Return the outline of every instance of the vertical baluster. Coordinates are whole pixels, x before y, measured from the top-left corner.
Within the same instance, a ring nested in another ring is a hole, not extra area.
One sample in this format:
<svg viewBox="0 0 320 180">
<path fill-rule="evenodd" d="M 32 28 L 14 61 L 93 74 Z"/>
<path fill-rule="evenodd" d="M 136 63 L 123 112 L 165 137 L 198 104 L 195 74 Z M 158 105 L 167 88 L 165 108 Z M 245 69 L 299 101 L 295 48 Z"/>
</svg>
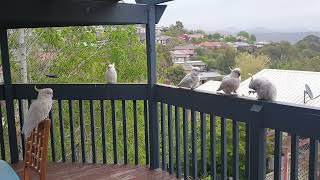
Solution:
<svg viewBox="0 0 320 180">
<path fill-rule="evenodd" d="M 127 148 L 128 148 L 127 141 L 127 124 L 126 109 L 126 101 L 124 100 L 122 100 L 122 106 L 123 122 L 123 136 L 124 152 L 124 164 L 127 164 L 128 163 L 128 159 Z"/>
<path fill-rule="evenodd" d="M 185 109 L 183 109 L 183 138 L 184 160 L 184 179 L 187 179 L 189 176 L 189 158 L 188 154 L 189 150 L 188 139 L 188 113 L 189 111 Z"/>
<path fill-rule="evenodd" d="M 149 165 L 149 133 L 148 128 L 149 130 L 148 121 L 148 105 L 147 100 L 144 100 L 144 117 L 145 133 L 145 145 L 146 161 L 146 165 Z"/>
<path fill-rule="evenodd" d="M 102 142 L 103 158 L 103 164 L 106 164 L 107 162 L 107 158 L 106 141 L 106 126 L 105 113 L 105 109 L 104 100 L 100 100 L 101 120 L 102 136 Z"/>
<path fill-rule="evenodd" d="M 2 160 L 6 160 L 5 151 L 4 136 L 3 129 L 4 131 L 3 127 L 2 116 L 3 118 L 2 114 L 2 110 L 0 105 L 0 138 L 1 154 L 1 158 Z"/>
<path fill-rule="evenodd" d="M 91 139 L 92 155 L 92 162 L 95 163 L 96 163 L 96 135 L 95 131 L 96 129 L 95 125 L 94 110 L 94 105 L 93 100 L 91 100 L 89 101 L 90 107 L 90 116 L 91 124 L 90 122 L 91 128 Z"/>
<path fill-rule="evenodd" d="M 175 131 L 176 137 L 176 158 L 177 174 L 176 173 L 178 179 L 179 178 L 181 177 L 181 169 L 180 152 L 180 114 L 179 107 L 175 106 L 175 123 L 176 133 Z"/>
<path fill-rule="evenodd" d="M 193 178 L 196 179 L 197 179 L 197 148 L 196 144 L 197 146 L 196 140 L 197 142 L 196 135 L 196 112 L 192 110 L 191 111 L 191 136 L 192 152 L 192 170 Z"/>
<path fill-rule="evenodd" d="M 65 162 L 66 160 L 65 146 L 63 145 L 65 145 L 64 138 L 65 140 L 64 136 L 65 138 L 64 129 L 64 123 L 62 106 L 62 102 L 59 98 L 58 103 L 58 110 L 59 114 L 60 130 L 60 136 L 61 150 L 62 158 L 62 162 Z"/>
<path fill-rule="evenodd" d="M 173 174 L 173 168 L 174 170 L 173 161 L 173 142 L 172 135 L 173 137 L 172 128 L 173 128 L 172 121 L 172 106 L 168 104 L 167 106 L 168 112 L 168 134 L 169 150 L 169 173 L 172 174 Z"/>
<path fill-rule="evenodd" d="M 245 179 L 250 180 L 250 127 L 249 123 L 246 123 L 245 140 Z"/>
<path fill-rule="evenodd" d="M 226 130 L 227 132 L 226 127 L 226 119 L 222 117 L 221 120 L 221 158 L 222 174 L 222 180 L 227 180 L 227 141 Z"/>
<path fill-rule="evenodd" d="M 165 125 L 165 118 L 164 105 L 162 102 L 160 106 L 161 120 L 161 129 L 162 143 L 161 141 L 162 145 L 162 170 L 165 171 L 167 170 L 166 157 L 166 137 L 165 128 L 166 130 Z"/>
<path fill-rule="evenodd" d="M 84 117 L 83 106 L 83 101 L 81 100 L 79 100 L 79 109 L 80 121 L 80 125 L 81 141 L 81 145 L 82 159 L 82 163 L 85 163 L 86 161 L 86 151 L 85 140 L 86 134 L 84 133 L 86 133 L 84 124 L 84 120 L 83 115 Z"/>
<path fill-rule="evenodd" d="M 211 174 L 212 180 L 216 180 L 216 148 L 216 118 L 215 116 L 210 114 L 210 142 L 211 166 Z"/>
<path fill-rule="evenodd" d="M 309 180 L 317 180 L 318 178 L 318 173 L 317 175 L 318 167 L 318 145 L 319 141 L 313 138 L 310 138 L 310 146 L 309 163 Z"/>
<path fill-rule="evenodd" d="M 298 180 L 298 168 L 299 148 L 299 138 L 296 134 L 292 134 L 291 137 L 291 167 L 290 180 Z"/>
<path fill-rule="evenodd" d="M 138 129 L 137 114 L 137 104 L 136 100 L 133 100 L 133 111 L 134 115 L 133 113 L 134 119 L 134 140 L 135 156 L 135 165 L 138 165 L 139 161 L 138 163 L 139 156 L 138 158 Z"/>
<path fill-rule="evenodd" d="M 201 122 L 201 160 L 202 172 L 202 176 L 205 177 L 207 176 L 207 159 L 206 150 L 207 152 L 206 145 L 206 114 L 202 113 L 200 114 Z"/>
<path fill-rule="evenodd" d="M 238 121 L 234 120 L 233 121 L 233 126 L 232 130 L 233 134 L 232 133 L 233 137 L 232 139 L 233 143 L 233 164 L 232 162 L 233 168 L 232 170 L 233 180 L 239 180 L 239 126 Z"/>
<path fill-rule="evenodd" d="M 112 116 L 112 125 L 113 141 L 113 150 L 114 160 L 114 164 L 117 164 L 118 163 L 117 152 L 117 140 L 116 125 L 116 116 L 115 105 L 115 101 L 113 100 L 111 100 Z"/>
<path fill-rule="evenodd" d="M 72 100 L 68 100 L 69 115 L 70 131 L 71 144 L 72 162 L 75 162 L 76 160 L 75 144 L 74 135 L 74 120 L 73 115 L 74 117 L 73 112 L 73 104 Z"/>
<path fill-rule="evenodd" d="M 19 109 L 20 125 L 20 130 L 22 133 L 22 129 L 24 121 L 24 111 L 23 104 L 23 100 L 19 99 L 18 102 Z M 24 153 L 25 155 L 25 140 L 24 135 L 25 134 L 21 133 L 21 142 L 22 150 L 23 156 L 22 154 L 23 159 L 25 158 Z M 1 125 L 2 127 L 2 124 Z"/>
<path fill-rule="evenodd" d="M 281 167 L 282 161 L 281 156 L 282 158 L 282 132 L 278 130 L 275 130 L 275 141 L 274 152 L 275 156 L 274 165 L 274 180 L 281 180 L 281 176 L 282 172 Z"/>
<path fill-rule="evenodd" d="M 55 131 L 54 124 L 53 113 L 53 109 L 51 109 L 51 111 L 49 113 L 49 118 L 51 121 L 50 131 L 51 147 L 51 151 L 52 161 L 55 162 L 56 160 L 55 142 Z"/>
</svg>

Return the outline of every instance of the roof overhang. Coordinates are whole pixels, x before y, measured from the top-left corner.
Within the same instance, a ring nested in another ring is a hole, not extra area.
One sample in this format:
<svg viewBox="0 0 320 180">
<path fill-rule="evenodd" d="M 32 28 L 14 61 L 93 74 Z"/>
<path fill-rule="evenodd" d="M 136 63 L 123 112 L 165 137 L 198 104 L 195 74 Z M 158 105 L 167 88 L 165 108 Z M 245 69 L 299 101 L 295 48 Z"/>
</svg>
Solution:
<svg viewBox="0 0 320 180">
<path fill-rule="evenodd" d="M 39 1 L 37 0 L 32 3 L 29 1 L 9 1 L 1 2 L 0 9 L 0 28 L 10 29 L 11 28 L 27 28 L 48 27 L 71 26 L 102 25 L 114 25 L 137 24 L 148 24 L 148 5 L 144 4 L 137 4 L 117 3 L 117 0 L 91 1 L 63 1 L 59 0 L 43 1 Z M 156 18 L 154 22 L 158 23 L 166 8 L 166 5 L 155 5 Z"/>
<path fill-rule="evenodd" d="M 174 1 L 172 0 L 134 0 L 137 2 L 135 3 L 144 4 L 150 4 L 148 5 L 152 4 L 150 5 L 160 4 L 171 1 Z"/>
</svg>

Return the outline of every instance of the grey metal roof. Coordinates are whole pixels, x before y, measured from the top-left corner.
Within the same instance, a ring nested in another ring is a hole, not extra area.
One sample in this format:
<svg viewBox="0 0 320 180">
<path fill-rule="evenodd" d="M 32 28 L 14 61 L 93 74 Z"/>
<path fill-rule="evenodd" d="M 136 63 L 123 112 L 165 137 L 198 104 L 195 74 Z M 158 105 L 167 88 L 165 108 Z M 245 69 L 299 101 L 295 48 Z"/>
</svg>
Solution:
<svg viewBox="0 0 320 180">
<path fill-rule="evenodd" d="M 261 71 L 254 75 L 254 78 L 263 77 L 267 78 L 274 83 L 277 89 L 277 97 L 276 101 L 280 101 L 285 102 L 297 104 L 304 104 L 304 96 L 305 84 L 309 85 L 315 97 L 320 96 L 320 72 L 303 71 L 283 70 L 269 69 L 265 69 Z M 240 87 L 238 91 L 239 94 L 251 97 L 255 97 L 255 95 L 248 95 L 249 88 L 248 87 L 251 77 L 241 83 Z M 308 96 L 306 96 L 306 101 L 307 99 L 306 105 L 320 107 L 320 97 L 313 100 L 310 100 Z"/>
</svg>

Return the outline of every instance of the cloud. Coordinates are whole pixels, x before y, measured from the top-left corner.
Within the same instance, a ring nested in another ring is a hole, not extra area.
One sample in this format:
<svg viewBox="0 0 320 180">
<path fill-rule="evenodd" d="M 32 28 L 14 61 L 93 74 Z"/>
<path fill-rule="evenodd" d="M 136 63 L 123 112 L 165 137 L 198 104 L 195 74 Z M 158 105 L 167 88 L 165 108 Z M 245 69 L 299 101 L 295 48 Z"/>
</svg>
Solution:
<svg viewBox="0 0 320 180">
<path fill-rule="evenodd" d="M 245 29 L 259 27 L 264 27 L 272 29 L 281 29 L 285 30 L 303 28 L 320 30 L 320 24 L 316 21 L 320 19 L 320 0 L 309 0 L 305 1 L 301 0 L 176 0 L 169 3 L 166 11 L 160 22 L 160 25 L 169 25 L 174 23 L 178 20 L 182 21 L 186 27 L 195 29 L 199 28 L 207 30 L 218 30 L 229 27 L 236 27 L 241 29 Z M 126 2 L 135 2 L 132 0 L 126 0 Z"/>
</svg>

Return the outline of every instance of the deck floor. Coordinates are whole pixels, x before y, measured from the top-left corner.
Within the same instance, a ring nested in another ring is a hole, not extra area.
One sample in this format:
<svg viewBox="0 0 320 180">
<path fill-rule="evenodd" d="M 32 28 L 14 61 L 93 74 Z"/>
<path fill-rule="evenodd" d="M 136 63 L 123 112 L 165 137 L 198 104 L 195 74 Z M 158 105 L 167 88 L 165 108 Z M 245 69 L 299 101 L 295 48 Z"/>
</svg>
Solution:
<svg viewBox="0 0 320 180">
<path fill-rule="evenodd" d="M 147 167 L 143 166 L 123 165 L 101 165 L 91 164 L 69 163 L 49 163 L 48 166 L 47 180 L 166 180 L 177 179 L 176 177 L 160 170 L 151 170 Z M 21 178 L 23 174 L 23 162 L 13 165 L 14 170 L 15 170 Z M 39 179 L 36 175 L 30 180 Z"/>
</svg>

